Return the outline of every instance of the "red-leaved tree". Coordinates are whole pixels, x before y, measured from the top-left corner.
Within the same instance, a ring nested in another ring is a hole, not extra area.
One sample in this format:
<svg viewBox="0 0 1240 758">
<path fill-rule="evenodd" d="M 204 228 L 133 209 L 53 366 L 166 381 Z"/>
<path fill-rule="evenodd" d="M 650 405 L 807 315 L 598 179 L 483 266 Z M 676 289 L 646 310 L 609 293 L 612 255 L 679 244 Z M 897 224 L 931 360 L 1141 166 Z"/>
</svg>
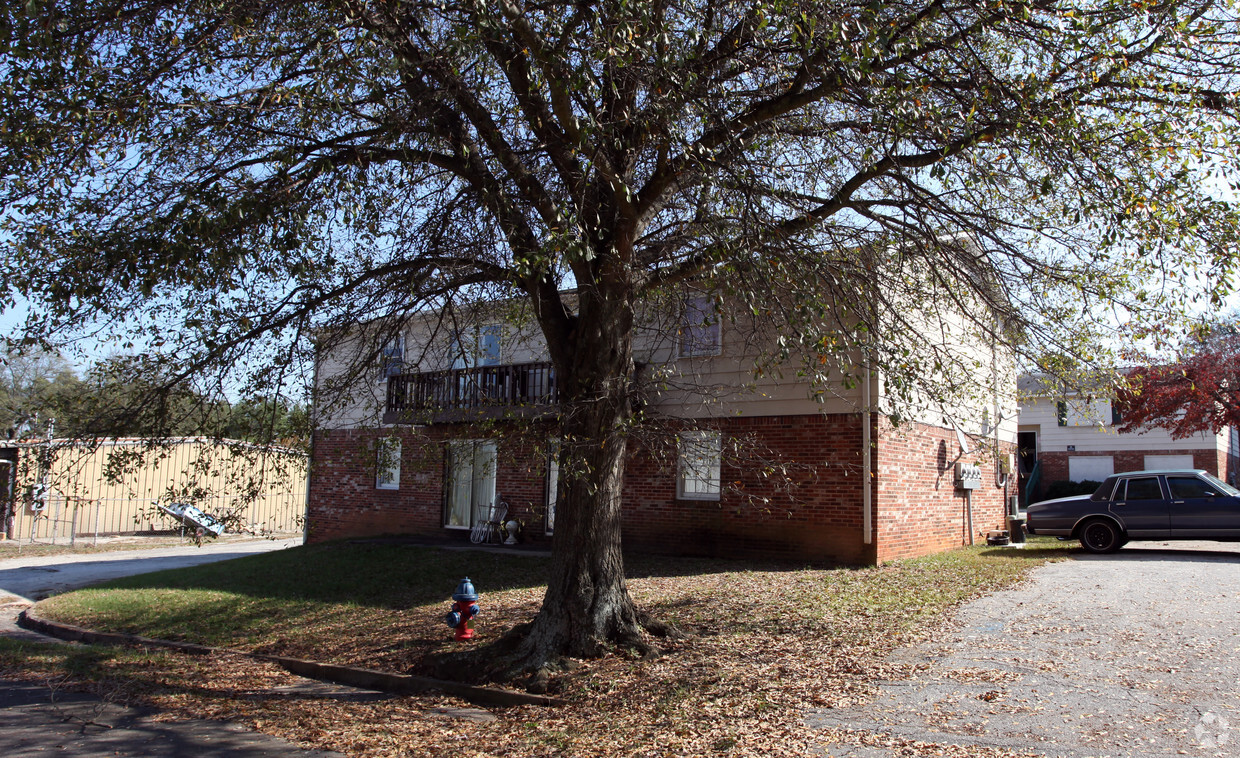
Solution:
<svg viewBox="0 0 1240 758">
<path fill-rule="evenodd" d="M 1127 385 L 1118 395 L 1123 421 L 1119 432 L 1138 432 L 1158 428 L 1167 429 L 1177 440 L 1202 432 L 1217 432 L 1231 426 L 1240 426 L 1240 334 L 1228 333 L 1194 341 L 1177 363 L 1139 367 L 1129 372 Z"/>
</svg>

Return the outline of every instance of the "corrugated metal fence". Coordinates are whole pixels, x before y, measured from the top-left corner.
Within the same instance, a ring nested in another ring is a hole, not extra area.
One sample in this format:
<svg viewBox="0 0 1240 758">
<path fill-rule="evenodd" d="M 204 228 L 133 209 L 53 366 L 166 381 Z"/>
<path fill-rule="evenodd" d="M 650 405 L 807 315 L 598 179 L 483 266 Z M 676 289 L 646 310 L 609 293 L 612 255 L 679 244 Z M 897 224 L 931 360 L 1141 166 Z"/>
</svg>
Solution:
<svg viewBox="0 0 1240 758">
<path fill-rule="evenodd" d="M 234 441 L 191 438 L 155 441 L 128 439 L 84 442 L 67 440 L 21 443 L 6 451 L 15 464 L 12 494 L 14 516 L 9 536 L 14 539 L 68 541 L 96 536 L 176 529 L 176 521 L 155 509 L 155 503 L 189 503 L 227 523 L 229 527 L 262 534 L 294 533 L 303 527 L 308 456 L 286 448 L 257 446 Z"/>
</svg>

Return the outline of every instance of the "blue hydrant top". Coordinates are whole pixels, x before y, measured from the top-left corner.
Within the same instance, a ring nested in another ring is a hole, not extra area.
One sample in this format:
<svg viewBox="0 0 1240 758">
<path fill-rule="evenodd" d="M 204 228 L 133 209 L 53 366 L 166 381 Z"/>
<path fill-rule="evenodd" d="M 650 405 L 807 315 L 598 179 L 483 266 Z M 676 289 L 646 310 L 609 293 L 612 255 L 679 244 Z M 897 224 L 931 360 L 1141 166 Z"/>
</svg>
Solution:
<svg viewBox="0 0 1240 758">
<path fill-rule="evenodd" d="M 478 596 L 474 587 L 469 578 L 465 577 L 458 586 L 452 597 L 453 601 L 474 602 L 478 600 Z"/>
</svg>

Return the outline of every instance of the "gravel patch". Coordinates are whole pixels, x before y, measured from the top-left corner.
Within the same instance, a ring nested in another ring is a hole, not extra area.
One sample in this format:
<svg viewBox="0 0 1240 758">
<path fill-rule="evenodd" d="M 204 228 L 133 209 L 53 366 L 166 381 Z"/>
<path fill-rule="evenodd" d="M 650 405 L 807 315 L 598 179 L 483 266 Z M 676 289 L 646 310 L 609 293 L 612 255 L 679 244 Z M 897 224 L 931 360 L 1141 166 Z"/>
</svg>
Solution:
<svg viewBox="0 0 1240 758">
<path fill-rule="evenodd" d="M 896 651 L 890 661 L 911 667 L 911 678 L 879 683 L 876 699 L 862 707 L 813 710 L 806 720 L 811 727 L 828 730 L 838 742 L 826 749 L 829 756 L 863 758 L 935 753 L 1027 753 L 1054 756 L 1232 756 L 1240 753 L 1240 555 L 1240 548 L 1226 543 L 1142 543 L 1110 556 L 1087 556 L 1038 568 L 1030 582 L 967 604 L 936 640 Z"/>
</svg>

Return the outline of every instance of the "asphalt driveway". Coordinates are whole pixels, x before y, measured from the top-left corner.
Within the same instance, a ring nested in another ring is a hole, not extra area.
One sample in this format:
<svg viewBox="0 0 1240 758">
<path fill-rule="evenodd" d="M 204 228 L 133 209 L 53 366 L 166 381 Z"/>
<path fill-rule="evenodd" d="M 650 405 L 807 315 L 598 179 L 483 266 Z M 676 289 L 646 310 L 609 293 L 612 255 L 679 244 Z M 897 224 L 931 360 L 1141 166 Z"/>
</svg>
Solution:
<svg viewBox="0 0 1240 758">
<path fill-rule="evenodd" d="M 184 758 L 189 755 L 198 758 L 343 758 L 340 754 L 314 750 L 304 750 L 286 741 L 220 721 L 192 720 L 167 721 L 151 710 L 121 706 L 87 694 L 56 691 L 45 686 L 0 680 L 0 753 L 9 758 L 33 758 L 52 755 L 76 758 Z"/>
<path fill-rule="evenodd" d="M 32 601 L 40 600 L 52 595 L 121 577 L 168 569 L 193 566 L 282 549 L 302 544 L 299 538 L 274 539 L 224 540 L 197 547 L 189 544 L 163 548 L 84 554 L 69 554 L 35 557 L 14 557 L 0 560 L 0 597 L 6 594 Z"/>
<path fill-rule="evenodd" d="M 840 739 L 826 747 L 827 756 L 859 758 L 935 754 L 948 745 L 966 746 L 967 752 L 994 750 L 1062 756 L 1240 756 L 1240 546 L 1220 542 L 1132 544 L 1112 556 L 1087 556 L 1038 569 L 1029 583 L 970 603 L 960 611 L 950 631 L 931 642 L 897 651 L 894 660 L 908 665 L 910 679 L 879 683 L 875 702 L 855 708 L 819 710 L 808 715 L 809 726 L 824 729 L 824 740 Z"/>
<path fill-rule="evenodd" d="M 170 720 L 151 710 L 124 706 L 93 695 L 63 691 L 44 685 L 0 680 L 0 755 L 14 758 L 52 755 L 94 758 L 109 756 L 189 756 L 245 758 L 288 756 L 292 758 L 341 758 L 340 754 L 302 749 L 286 741 L 223 722 L 199 720 Z M 42 636 L 16 627 L 15 616 L 33 600 L 122 576 L 219 561 L 299 545 L 301 539 L 224 541 L 199 547 L 187 546 L 105 553 L 0 559 L 0 636 L 46 642 Z M 267 697 L 343 697 L 357 699 L 359 691 L 308 682 L 290 692 L 269 692 Z M 361 693 L 361 697 L 376 697 L 375 693 Z"/>
</svg>

